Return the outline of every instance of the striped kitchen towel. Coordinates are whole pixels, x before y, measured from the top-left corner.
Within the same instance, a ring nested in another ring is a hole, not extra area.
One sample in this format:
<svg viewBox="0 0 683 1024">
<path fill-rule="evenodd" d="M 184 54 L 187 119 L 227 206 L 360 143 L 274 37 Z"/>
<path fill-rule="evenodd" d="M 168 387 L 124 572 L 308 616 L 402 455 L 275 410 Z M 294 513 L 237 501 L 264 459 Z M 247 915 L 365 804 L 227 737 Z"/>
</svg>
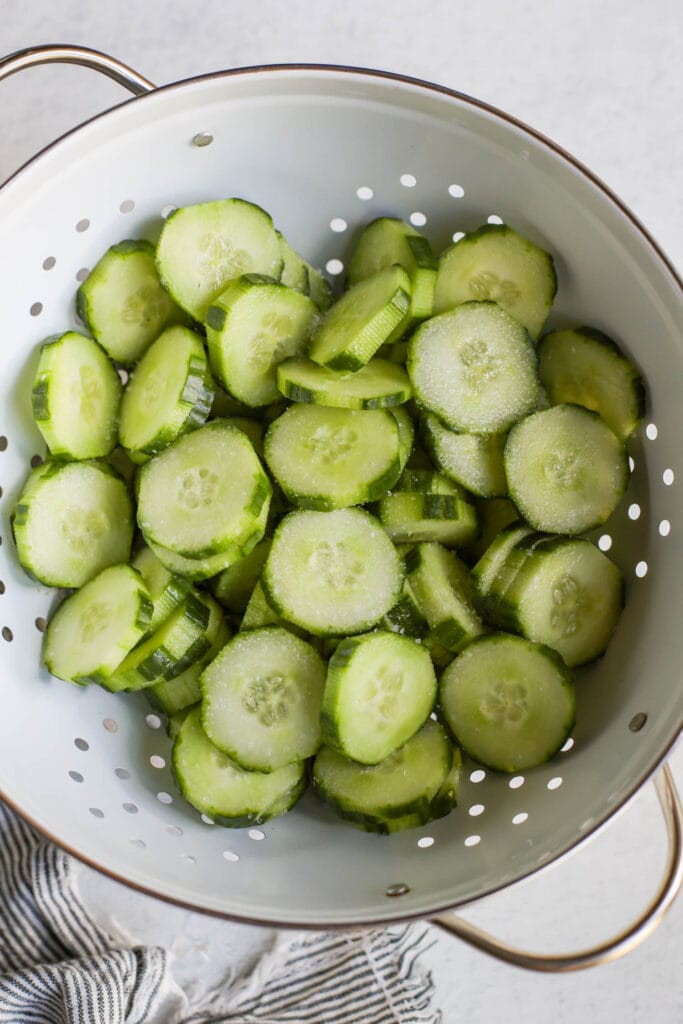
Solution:
<svg viewBox="0 0 683 1024">
<path fill-rule="evenodd" d="M 173 980 L 166 951 L 157 947 L 130 948 L 94 923 L 79 897 L 75 879 L 77 866 L 72 858 L 41 837 L 0 802 L 0 1024 L 229 1024 L 437 1024 L 441 1017 L 432 1007 L 432 981 L 419 965 L 420 955 L 430 942 L 431 931 L 424 925 L 406 925 L 371 931 L 281 933 L 248 977 L 238 980 L 226 990 L 203 994 L 201 1006 L 192 1006 Z"/>
</svg>

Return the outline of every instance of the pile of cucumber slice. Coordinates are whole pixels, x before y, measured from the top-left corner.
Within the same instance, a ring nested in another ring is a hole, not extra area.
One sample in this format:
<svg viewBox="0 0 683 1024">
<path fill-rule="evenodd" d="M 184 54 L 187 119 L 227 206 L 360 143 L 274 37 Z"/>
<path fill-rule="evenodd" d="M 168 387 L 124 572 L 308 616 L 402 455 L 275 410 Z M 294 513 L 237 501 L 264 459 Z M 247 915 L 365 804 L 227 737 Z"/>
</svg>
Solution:
<svg viewBox="0 0 683 1024">
<path fill-rule="evenodd" d="M 76 306 L 85 328 L 43 342 L 32 389 L 33 416 L 49 450 L 48 459 L 31 471 L 14 509 L 13 532 L 20 564 L 37 582 L 71 591 L 49 619 L 43 655 L 48 671 L 63 680 L 143 693 L 167 718 L 178 788 L 194 807 L 220 824 L 239 828 L 284 813 L 308 784 L 346 821 L 385 835 L 444 816 L 456 805 L 463 755 L 500 773 L 532 768 L 557 754 L 575 723 L 575 669 L 604 654 L 623 607 L 624 585 L 619 569 L 585 534 L 609 519 L 628 485 L 626 443 L 645 412 L 642 376 L 611 339 L 591 327 L 569 327 L 541 335 L 557 288 L 552 256 L 506 225 L 485 225 L 435 257 L 427 239 L 401 219 L 380 217 L 359 231 L 349 257 L 347 287 L 335 298 L 324 276 L 293 249 L 264 210 L 241 198 L 179 208 L 164 222 L 158 244 L 132 239 L 111 246 L 79 289 Z"/>
</svg>

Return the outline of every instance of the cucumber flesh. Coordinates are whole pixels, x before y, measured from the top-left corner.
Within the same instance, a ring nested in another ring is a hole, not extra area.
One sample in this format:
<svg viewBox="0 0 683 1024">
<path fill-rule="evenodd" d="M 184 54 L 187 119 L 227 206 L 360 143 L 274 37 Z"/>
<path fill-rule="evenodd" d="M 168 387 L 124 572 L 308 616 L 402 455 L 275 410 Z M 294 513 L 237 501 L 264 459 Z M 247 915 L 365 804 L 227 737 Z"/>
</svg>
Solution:
<svg viewBox="0 0 683 1024">
<path fill-rule="evenodd" d="M 264 627 L 239 634 L 228 643 L 202 674 L 200 682 L 202 694 L 202 725 L 213 744 L 247 770 L 270 772 L 294 761 L 301 761 L 315 754 L 320 744 L 320 710 L 325 678 L 325 666 L 318 652 L 302 639 L 279 627 Z"/>
<path fill-rule="evenodd" d="M 476 434 L 502 433 L 537 406 L 539 384 L 536 371 L 536 354 L 526 330 L 497 304 L 490 302 L 467 302 L 453 310 L 431 318 L 416 330 L 410 341 L 407 367 L 419 405 L 433 414 L 452 430 Z"/>
<path fill-rule="evenodd" d="M 443 473 L 475 495 L 489 498 L 507 495 L 507 483 L 504 466 L 503 453 L 506 440 L 506 434 L 479 434 L 459 433 L 444 427 L 435 416 L 428 414 L 423 420 L 423 432 L 426 446 L 434 462 Z"/>
<path fill-rule="evenodd" d="M 247 827 L 262 823 L 270 818 L 285 812 L 296 802 L 305 785 L 304 763 L 293 763 L 268 773 L 254 772 L 243 769 L 211 743 L 201 725 L 201 705 L 188 713 L 180 726 L 173 745 L 173 771 L 180 790 L 185 799 L 200 812 L 210 817 L 216 824 L 228 827 Z"/>
<path fill-rule="evenodd" d="M 397 265 L 382 270 L 348 289 L 332 306 L 314 335 L 309 352 L 310 360 L 337 370 L 357 370 L 364 366 L 406 317 L 410 302 L 410 278 L 402 268 Z"/>
<path fill-rule="evenodd" d="M 412 640 L 389 632 L 378 631 L 362 636 L 343 640 L 330 659 L 322 706 L 322 741 L 357 762 L 365 764 L 377 764 L 408 740 L 423 724 L 433 707 L 437 687 L 436 678 L 429 654 Z"/>
<path fill-rule="evenodd" d="M 512 773 L 538 766 L 553 757 L 564 743 L 574 724 L 575 710 L 574 686 L 571 673 L 557 653 L 549 648 L 508 634 L 500 633 L 478 639 L 459 654 L 443 673 L 439 691 L 440 705 L 446 722 L 462 748 L 475 760 L 494 770 Z"/>
<path fill-rule="evenodd" d="M 133 512 L 131 500 L 125 484 L 106 463 L 97 461 L 69 462 L 47 461 L 32 471 L 14 509 L 12 527 L 20 563 L 29 574 L 48 586 L 67 588 L 80 587 L 107 566 L 126 562 L 130 555 L 133 532 Z"/>
<path fill-rule="evenodd" d="M 365 511 L 351 508 L 327 512 L 305 511 L 291 513 L 282 520 L 276 531 L 262 578 L 262 582 L 268 602 L 280 615 L 315 635 L 346 635 L 365 632 L 375 625 L 397 600 L 403 583 L 404 571 L 396 550 L 377 520 Z"/>
<path fill-rule="evenodd" d="M 306 359 L 288 359 L 277 367 L 278 390 L 287 398 L 293 401 L 332 407 L 355 409 L 377 409 L 400 405 L 409 400 L 412 394 L 412 388 L 408 376 L 400 366 L 387 360 L 377 357 L 372 359 L 362 368 L 354 372 L 340 373 Z"/>
<path fill-rule="evenodd" d="M 101 682 L 113 674 L 119 664 L 147 631 L 152 612 L 152 602 L 140 574 L 128 565 L 116 565 L 105 569 L 60 605 L 48 624 L 45 637 L 44 660 L 49 671 L 59 678 L 80 683 Z"/>
<path fill-rule="evenodd" d="M 162 286 L 155 265 L 155 247 L 147 240 L 126 240 L 109 248 L 90 273 L 78 290 L 76 300 L 78 314 L 100 344 L 113 360 L 126 366 L 134 364 L 166 327 L 180 323 L 187 323 L 187 317 Z"/>
<path fill-rule="evenodd" d="M 588 327 L 580 327 L 575 329 L 555 331 L 545 335 L 539 345 L 539 375 L 552 404 L 573 403 L 598 412 L 617 437 L 624 441 L 631 435 L 644 415 L 646 404 L 644 382 L 638 370 L 622 353 L 614 341 L 597 329 Z"/>
<path fill-rule="evenodd" d="M 71 331 L 47 340 L 42 346 L 32 388 L 32 405 L 33 417 L 53 457 L 78 460 L 96 458 L 110 454 L 117 443 L 117 420 L 122 391 L 120 379 L 104 350 L 95 341 L 75 332 Z"/>
<path fill-rule="evenodd" d="M 400 473 L 399 432 L 396 420 L 388 411 L 340 409 L 301 404 L 295 404 L 288 409 L 269 426 L 264 443 L 264 455 L 270 471 L 289 500 L 300 507 L 326 510 L 364 503 L 380 497 L 396 482 Z"/>
<path fill-rule="evenodd" d="M 572 535 L 582 533 L 604 523 L 615 509 L 625 490 L 628 480 L 628 464 L 623 445 L 598 414 L 575 405 L 563 404 L 532 414 L 511 429 L 505 449 L 505 464 L 510 496 L 527 522 L 538 530 Z"/>
<path fill-rule="evenodd" d="M 213 386 L 203 345 L 199 336 L 187 328 L 178 326 L 167 329 L 149 347 L 133 372 L 125 390 L 121 406 L 119 429 L 119 441 L 125 449 L 148 454 L 155 454 L 179 436 L 202 425 L 208 417 L 213 401 Z"/>
<path fill-rule="evenodd" d="M 493 300 L 524 325 L 533 339 L 538 337 L 549 312 L 557 287 L 557 282 L 552 256 L 538 247 L 506 225 L 485 225 L 445 250 L 440 259 L 434 299 L 434 310 L 438 314 L 471 300 Z"/>
<path fill-rule="evenodd" d="M 165 221 L 157 247 L 156 260 L 159 276 L 164 286 L 177 303 L 199 322 L 205 322 L 208 309 L 216 297 L 222 293 L 231 280 L 250 273 L 262 274 L 277 279 L 282 269 L 282 259 L 279 240 L 269 215 L 258 206 L 237 197 L 184 207 L 177 210 Z"/>
</svg>

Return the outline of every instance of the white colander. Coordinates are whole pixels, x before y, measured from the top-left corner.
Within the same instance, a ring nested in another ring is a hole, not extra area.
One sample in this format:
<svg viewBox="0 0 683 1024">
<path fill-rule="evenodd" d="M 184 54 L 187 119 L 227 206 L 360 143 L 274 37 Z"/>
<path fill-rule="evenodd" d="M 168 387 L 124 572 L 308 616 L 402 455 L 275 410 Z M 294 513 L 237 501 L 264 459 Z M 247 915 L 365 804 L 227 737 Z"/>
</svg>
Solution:
<svg viewBox="0 0 683 1024">
<path fill-rule="evenodd" d="M 60 59 L 89 64 L 119 80 L 139 96 L 95 118 L 44 150 L 0 189 L 0 263 L 3 283 L 0 391 L 0 479 L 3 507 L 0 554 L 2 693 L 0 794 L 37 828 L 89 864 L 143 891 L 199 910 L 251 922 L 319 928 L 367 925 L 418 916 L 430 917 L 498 956 L 539 969 L 570 969 L 619 955 L 652 929 L 681 883 L 681 813 L 666 772 L 659 788 L 670 831 L 670 856 L 664 882 L 653 904 L 629 932 L 592 951 L 563 958 L 536 958 L 509 950 L 445 912 L 528 876 L 577 845 L 621 807 L 666 758 L 683 725 L 681 597 L 683 520 L 681 447 L 682 315 L 680 284 L 666 259 L 627 209 L 587 170 L 533 130 L 474 99 L 419 81 L 358 69 L 311 66 L 261 67 L 212 75 L 158 89 L 105 55 L 60 46 L 19 53 L 0 63 L 0 78 L 31 64 Z M 95 686 L 83 689 L 52 679 L 40 665 L 42 630 L 55 599 L 52 591 L 31 582 L 17 565 L 8 519 L 32 460 L 45 452 L 30 415 L 30 383 L 40 341 L 50 334 L 78 326 L 73 299 L 78 284 L 109 244 L 128 237 L 155 236 L 162 217 L 175 206 L 239 195 L 265 207 L 292 245 L 335 278 L 359 226 L 379 215 L 399 216 L 424 229 L 438 250 L 455 235 L 499 218 L 554 254 L 560 283 L 551 324 L 590 323 L 613 335 L 646 375 L 648 418 L 631 445 L 633 472 L 627 495 L 597 540 L 624 570 L 627 604 L 609 652 L 580 676 L 576 733 L 553 762 L 511 779 L 467 765 L 458 811 L 423 828 L 382 838 L 343 825 L 309 794 L 290 813 L 251 830 L 226 830 L 201 817 L 178 796 L 169 771 L 169 741 L 143 696 L 112 695 Z"/>
</svg>

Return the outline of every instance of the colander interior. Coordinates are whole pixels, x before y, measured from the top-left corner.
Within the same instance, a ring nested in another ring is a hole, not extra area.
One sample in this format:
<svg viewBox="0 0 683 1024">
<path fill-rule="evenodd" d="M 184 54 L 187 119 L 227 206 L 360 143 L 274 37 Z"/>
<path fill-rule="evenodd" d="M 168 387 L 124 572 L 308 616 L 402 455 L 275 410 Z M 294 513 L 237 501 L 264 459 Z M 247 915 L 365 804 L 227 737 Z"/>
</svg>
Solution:
<svg viewBox="0 0 683 1024">
<path fill-rule="evenodd" d="M 317 926 L 379 921 L 458 905 L 522 878 L 576 844 L 619 808 L 661 760 L 680 731 L 683 711 L 680 677 L 683 634 L 679 624 L 681 563 L 680 296 L 673 275 L 646 236 L 596 182 L 534 134 L 473 102 L 415 82 L 342 69 L 272 68 L 203 79 L 160 90 L 99 117 L 46 151 L 0 192 L 0 259 L 4 280 L 0 431 L 0 482 L 3 506 L 0 553 L 0 613 L 4 728 L 0 754 L 0 793 L 57 842 L 124 881 L 200 909 L 253 920 Z M 401 216 L 425 232 L 437 250 L 460 233 L 500 218 L 554 254 L 560 283 L 550 325 L 589 323 L 611 334 L 645 372 L 649 414 L 630 447 L 632 474 L 628 492 L 611 520 L 594 538 L 625 572 L 627 604 L 607 656 L 579 675 L 577 728 L 553 762 L 510 779 L 467 763 L 459 808 L 445 819 L 390 837 L 368 835 L 342 824 L 309 794 L 287 815 L 250 830 L 225 830 L 196 814 L 176 793 L 169 770 L 170 741 L 144 698 L 78 688 L 51 678 L 40 666 L 41 634 L 55 594 L 25 577 L 16 562 L 8 519 L 30 464 L 45 451 L 30 416 L 30 383 L 40 341 L 50 334 L 78 327 L 73 300 L 76 288 L 108 245 L 129 237 L 156 237 L 163 218 L 176 206 L 234 194 L 262 205 L 295 248 L 339 282 L 359 227 L 377 215 Z"/>
</svg>

